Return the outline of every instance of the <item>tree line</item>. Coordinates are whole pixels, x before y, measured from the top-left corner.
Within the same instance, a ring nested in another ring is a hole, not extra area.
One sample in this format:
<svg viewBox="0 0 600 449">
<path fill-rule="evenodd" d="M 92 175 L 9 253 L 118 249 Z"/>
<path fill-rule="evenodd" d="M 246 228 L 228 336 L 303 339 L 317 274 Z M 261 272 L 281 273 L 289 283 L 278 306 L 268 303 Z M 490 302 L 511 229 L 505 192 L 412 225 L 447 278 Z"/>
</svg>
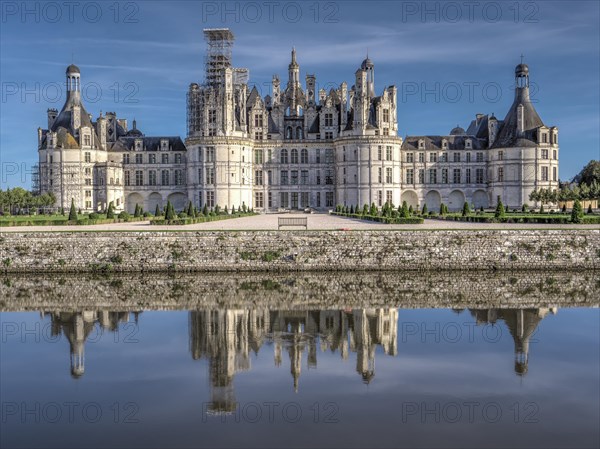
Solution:
<svg viewBox="0 0 600 449">
<path fill-rule="evenodd" d="M 37 194 L 19 187 L 14 187 L 16 188 L 4 190 L 0 189 L 0 214 L 4 215 L 30 213 L 52 207 L 54 206 L 56 199 L 53 193 Z"/>
</svg>

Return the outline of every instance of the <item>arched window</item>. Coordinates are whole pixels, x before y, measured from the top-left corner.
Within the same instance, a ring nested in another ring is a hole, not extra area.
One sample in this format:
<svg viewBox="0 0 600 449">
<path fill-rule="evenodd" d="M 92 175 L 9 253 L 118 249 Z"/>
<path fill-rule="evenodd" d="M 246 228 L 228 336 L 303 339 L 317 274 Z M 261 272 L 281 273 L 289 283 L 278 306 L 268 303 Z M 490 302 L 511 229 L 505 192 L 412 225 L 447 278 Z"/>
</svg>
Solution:
<svg viewBox="0 0 600 449">
<path fill-rule="evenodd" d="M 287 164 L 288 162 L 288 153 L 287 149 L 282 149 L 280 153 L 280 162 L 283 164 Z"/>
<path fill-rule="evenodd" d="M 301 140 L 299 139 L 303 139 L 303 132 L 301 127 L 297 127 L 296 130 L 296 139 Z"/>
<path fill-rule="evenodd" d="M 308 153 L 307 149 L 302 149 L 301 152 L 301 163 L 304 164 L 308 164 Z"/>
<path fill-rule="evenodd" d="M 286 130 L 286 139 L 292 139 L 292 129 L 291 127 L 287 127 Z"/>
<path fill-rule="evenodd" d="M 298 150 L 296 149 L 292 149 L 291 152 L 291 163 L 294 164 L 298 164 Z"/>
</svg>

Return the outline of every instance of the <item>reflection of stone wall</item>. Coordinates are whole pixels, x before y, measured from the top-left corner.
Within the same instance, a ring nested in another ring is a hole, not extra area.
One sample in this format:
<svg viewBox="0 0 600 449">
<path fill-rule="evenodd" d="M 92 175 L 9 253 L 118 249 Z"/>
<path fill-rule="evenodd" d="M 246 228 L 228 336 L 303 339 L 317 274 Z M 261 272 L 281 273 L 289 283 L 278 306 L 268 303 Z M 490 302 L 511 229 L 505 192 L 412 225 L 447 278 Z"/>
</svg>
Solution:
<svg viewBox="0 0 600 449">
<path fill-rule="evenodd" d="M 597 305 L 600 297 L 600 282 L 595 271 L 571 272 L 567 271 L 543 272 L 505 271 L 497 273 L 485 272 L 468 273 L 447 271 L 438 273 L 390 272 L 357 272 L 265 274 L 236 273 L 206 274 L 101 274 L 6 275 L 0 283 L 0 311 L 111 309 L 126 310 L 179 309 L 203 310 L 219 308 L 322 309 L 332 309 L 348 307 L 455 308 L 560 307 Z"/>
<path fill-rule="evenodd" d="M 600 267 L 600 230 L 548 230 L 468 231 L 296 231 L 289 232 L 267 231 L 247 232 L 75 232 L 53 233 L 4 233 L 0 238 L 1 269 L 11 272 L 40 271 L 213 271 L 398 270 L 547 269 L 591 269 Z"/>
</svg>

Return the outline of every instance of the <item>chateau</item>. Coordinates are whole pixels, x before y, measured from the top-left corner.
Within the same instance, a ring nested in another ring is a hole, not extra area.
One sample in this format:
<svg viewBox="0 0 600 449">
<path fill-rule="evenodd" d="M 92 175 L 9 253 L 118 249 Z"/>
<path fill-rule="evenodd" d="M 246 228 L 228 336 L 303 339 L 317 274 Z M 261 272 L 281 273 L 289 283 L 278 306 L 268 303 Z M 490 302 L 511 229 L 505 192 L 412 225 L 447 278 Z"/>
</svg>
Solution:
<svg viewBox="0 0 600 449">
<path fill-rule="evenodd" d="M 94 120 L 82 105 L 80 69 L 72 64 L 67 69 L 67 99 L 61 111 L 49 108 L 47 129 L 38 129 L 39 191 L 55 193 L 58 207 L 69 207 L 73 198 L 77 207 L 86 211 L 102 211 L 112 202 L 117 210 L 133 211 L 137 203 L 150 212 L 170 201 L 178 211 L 190 201 L 197 207 L 249 206 L 260 212 L 309 208 L 328 210 L 339 204 L 352 205 L 402 203 L 437 211 L 443 202 L 452 210 L 460 210 L 466 200 L 476 208 L 495 206 L 497 196 L 512 209 L 529 202 L 529 193 L 538 188 L 558 189 L 558 128 L 545 126 L 529 98 L 529 67 L 522 63 L 515 67 L 515 99 L 503 121 L 491 115 L 477 114 L 466 130 L 457 126 L 446 135 L 398 137 L 397 87 L 388 85 L 377 95 L 374 64 L 367 56 L 356 72 L 353 86 L 341 83 L 337 89 L 318 89 L 315 75 L 306 73 L 303 86 L 296 51 L 292 50 L 286 83 L 274 75 L 270 94 L 262 98 L 256 87 L 249 88 L 249 70 L 232 66 L 233 33 L 228 29 L 205 29 L 207 48 L 204 83 L 191 83 L 187 95 L 187 139 L 174 136 L 146 136 L 133 120 L 132 128 L 112 111 Z"/>
</svg>

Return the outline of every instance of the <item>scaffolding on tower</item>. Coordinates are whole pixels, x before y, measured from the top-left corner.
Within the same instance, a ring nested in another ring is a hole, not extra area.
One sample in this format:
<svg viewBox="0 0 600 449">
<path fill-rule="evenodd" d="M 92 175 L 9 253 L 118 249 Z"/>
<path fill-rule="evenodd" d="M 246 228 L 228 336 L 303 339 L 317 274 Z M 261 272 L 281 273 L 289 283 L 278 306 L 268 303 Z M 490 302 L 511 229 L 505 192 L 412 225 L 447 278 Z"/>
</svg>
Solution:
<svg viewBox="0 0 600 449">
<path fill-rule="evenodd" d="M 204 36 L 207 43 L 207 49 L 205 57 L 205 85 L 210 86 L 217 87 L 222 85 L 223 79 L 223 69 L 232 67 L 232 50 L 235 38 L 233 34 L 228 28 L 221 28 L 219 29 L 204 29 Z"/>
</svg>

